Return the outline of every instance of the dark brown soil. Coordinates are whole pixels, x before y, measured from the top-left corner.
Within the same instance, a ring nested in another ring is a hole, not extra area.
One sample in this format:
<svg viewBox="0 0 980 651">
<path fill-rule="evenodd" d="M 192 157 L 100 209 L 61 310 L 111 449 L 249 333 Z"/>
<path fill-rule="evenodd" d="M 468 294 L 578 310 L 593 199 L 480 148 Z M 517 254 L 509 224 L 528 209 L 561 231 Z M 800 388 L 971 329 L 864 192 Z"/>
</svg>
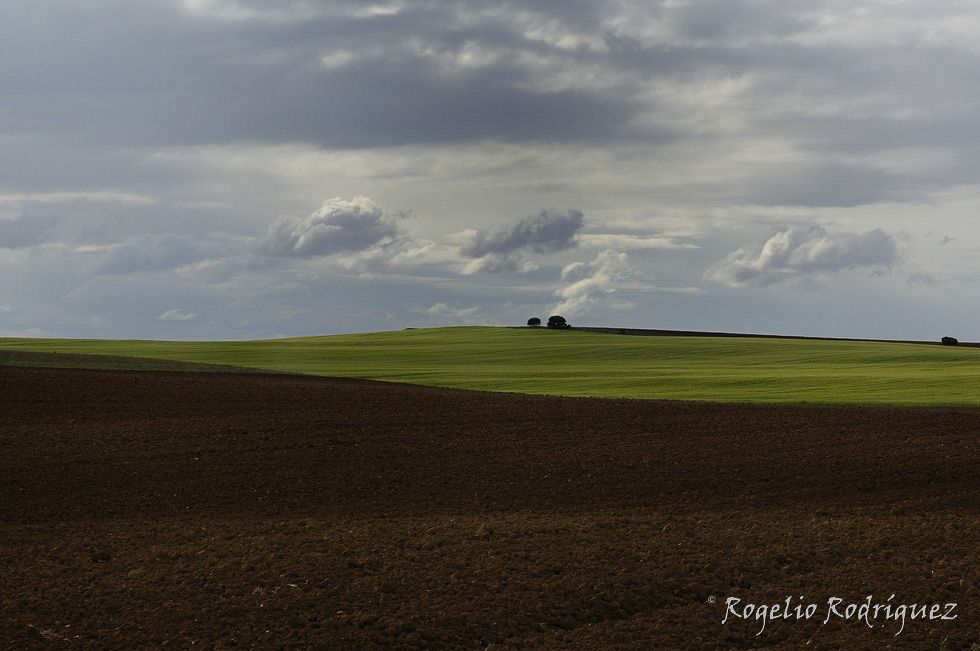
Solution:
<svg viewBox="0 0 980 651">
<path fill-rule="evenodd" d="M 980 409 L 798 407 L 564 398 L 468 392 L 362 381 L 281 375 L 4 368 L 0 372 L 0 647 L 7 648 L 481 648 L 535 647 L 665 649 L 780 648 L 831 649 L 941 649 L 965 649 L 980 638 Z M 790 616 L 745 620 L 746 606 L 786 605 Z M 878 614 L 847 616 L 847 604 L 869 604 Z"/>
</svg>

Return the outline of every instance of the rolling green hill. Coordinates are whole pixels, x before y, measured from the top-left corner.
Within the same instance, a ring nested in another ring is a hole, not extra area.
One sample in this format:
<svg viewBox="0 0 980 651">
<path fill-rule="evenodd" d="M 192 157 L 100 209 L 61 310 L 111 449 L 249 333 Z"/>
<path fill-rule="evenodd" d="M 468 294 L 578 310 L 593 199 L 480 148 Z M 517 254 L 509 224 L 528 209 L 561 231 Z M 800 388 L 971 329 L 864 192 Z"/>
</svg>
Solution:
<svg viewBox="0 0 980 651">
<path fill-rule="evenodd" d="M 877 342 L 715 337 L 626 336 L 569 330 L 480 327 L 454 327 L 240 342 L 180 342 L 125 340 L 0 339 L 0 350 L 71 354 L 94 354 L 225 365 L 483 390 L 586 396 L 782 403 L 966 405 L 980 405 L 980 348 Z"/>
</svg>

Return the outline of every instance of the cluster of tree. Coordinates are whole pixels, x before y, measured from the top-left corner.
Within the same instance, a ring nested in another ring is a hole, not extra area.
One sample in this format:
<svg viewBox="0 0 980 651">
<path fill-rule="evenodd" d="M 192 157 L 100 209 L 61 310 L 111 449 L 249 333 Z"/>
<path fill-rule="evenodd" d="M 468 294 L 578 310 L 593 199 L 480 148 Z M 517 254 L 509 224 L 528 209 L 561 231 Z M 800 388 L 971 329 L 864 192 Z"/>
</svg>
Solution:
<svg viewBox="0 0 980 651">
<path fill-rule="evenodd" d="M 943 336 L 940 342 L 944 345 L 958 345 L 958 341 L 955 337 Z"/>
<path fill-rule="evenodd" d="M 546 324 L 548 328 L 559 329 L 571 327 L 563 316 L 557 315 L 551 315 Z M 536 317 L 532 317 L 527 321 L 527 325 L 531 327 L 540 327 L 542 322 L 540 318 Z"/>
</svg>

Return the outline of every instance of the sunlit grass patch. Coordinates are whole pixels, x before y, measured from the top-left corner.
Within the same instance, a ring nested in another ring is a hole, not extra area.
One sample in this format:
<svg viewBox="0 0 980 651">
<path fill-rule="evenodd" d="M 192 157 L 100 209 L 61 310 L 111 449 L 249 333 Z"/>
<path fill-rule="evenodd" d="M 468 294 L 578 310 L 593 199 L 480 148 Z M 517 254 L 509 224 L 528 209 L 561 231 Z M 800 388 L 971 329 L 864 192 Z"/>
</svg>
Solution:
<svg viewBox="0 0 980 651">
<path fill-rule="evenodd" d="M 128 340 L 0 339 L 0 350 L 93 354 L 224 365 L 482 390 L 584 396 L 780 403 L 966 405 L 980 405 L 980 348 L 878 342 L 712 337 L 625 336 L 566 330 L 472 327 L 455 327 L 238 342 L 179 342 Z"/>
</svg>

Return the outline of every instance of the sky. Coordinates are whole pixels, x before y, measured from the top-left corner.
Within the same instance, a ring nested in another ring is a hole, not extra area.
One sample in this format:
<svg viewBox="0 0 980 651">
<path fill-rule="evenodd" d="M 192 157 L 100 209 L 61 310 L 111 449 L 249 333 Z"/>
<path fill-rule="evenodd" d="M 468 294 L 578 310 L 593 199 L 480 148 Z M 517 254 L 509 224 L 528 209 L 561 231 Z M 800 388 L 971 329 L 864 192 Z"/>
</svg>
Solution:
<svg viewBox="0 0 980 651">
<path fill-rule="evenodd" d="M 532 0 L 387 0 L 7 0 L 0 35 L 0 336 L 236 340 L 456 325 L 516 325 L 557 314 L 578 325 L 890 339 L 980 339 L 978 240 L 980 219 L 980 4 L 969 0 Z"/>
</svg>

